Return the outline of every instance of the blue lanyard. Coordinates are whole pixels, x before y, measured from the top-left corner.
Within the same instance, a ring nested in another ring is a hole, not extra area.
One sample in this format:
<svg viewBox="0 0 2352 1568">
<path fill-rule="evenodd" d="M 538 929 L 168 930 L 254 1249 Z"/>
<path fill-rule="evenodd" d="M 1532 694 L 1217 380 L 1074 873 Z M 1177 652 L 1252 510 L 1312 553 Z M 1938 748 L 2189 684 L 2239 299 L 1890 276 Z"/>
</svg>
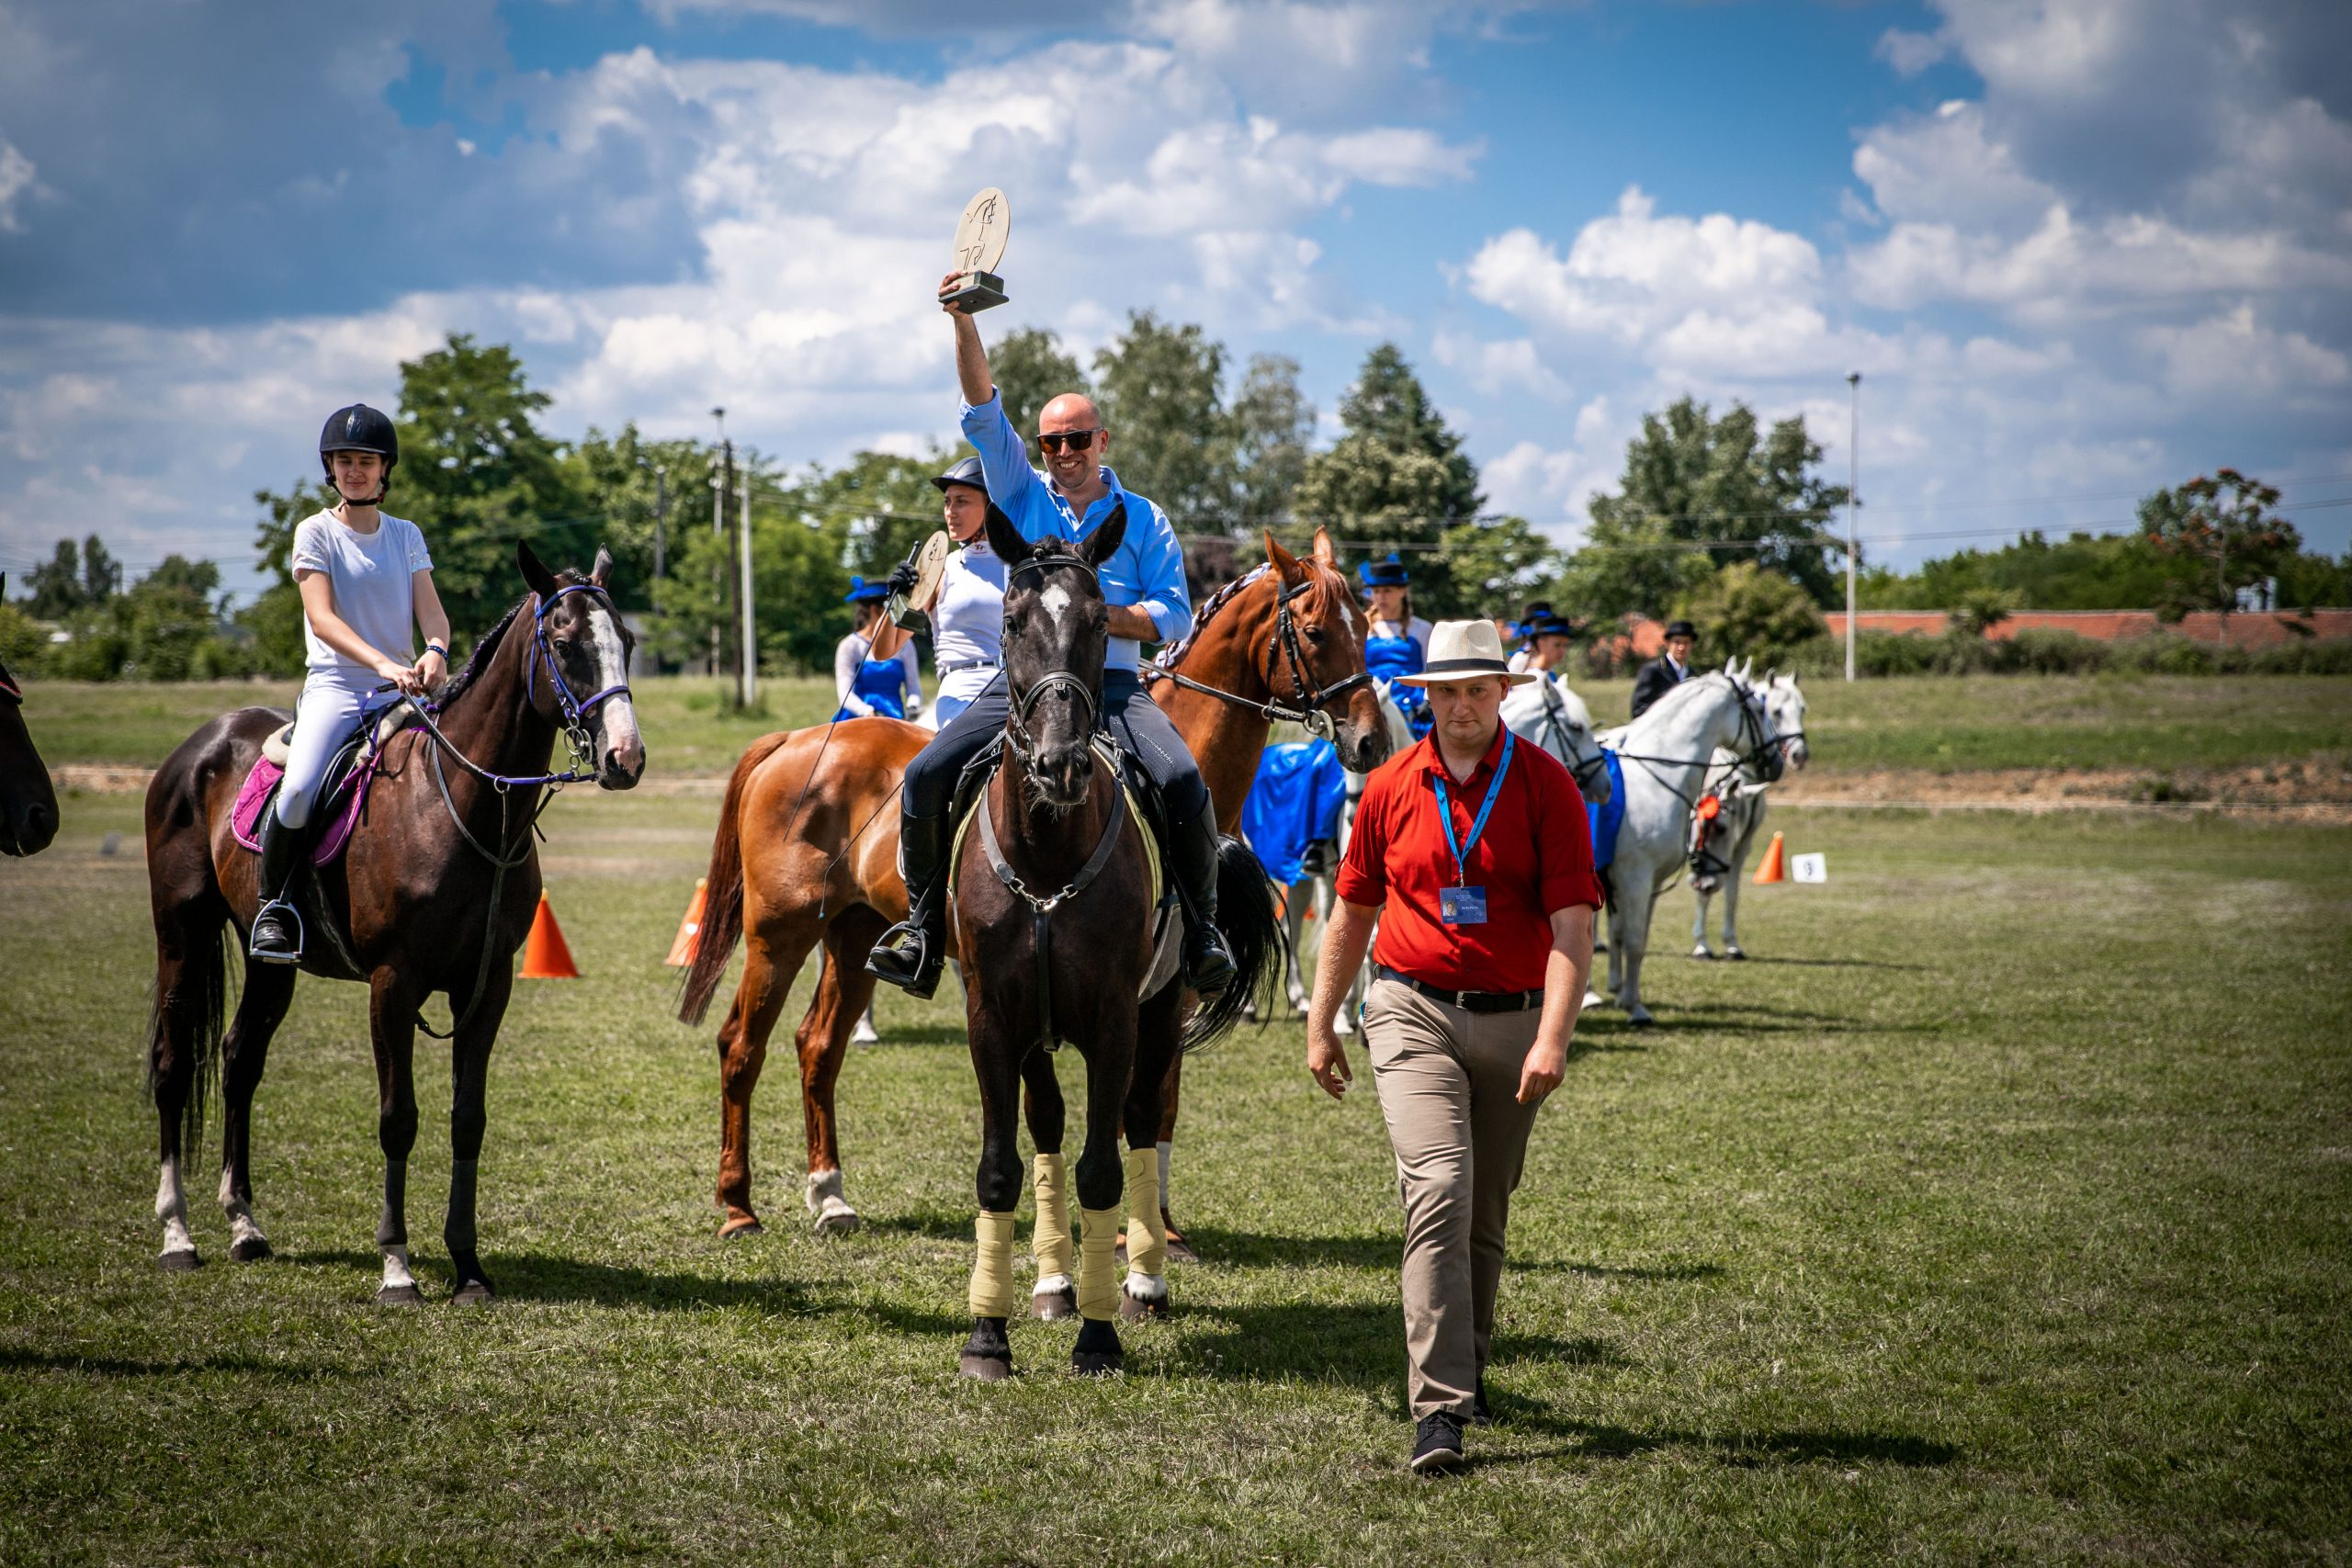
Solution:
<svg viewBox="0 0 2352 1568">
<path fill-rule="evenodd" d="M 1430 775 L 1446 841 L 1457 865 L 1457 886 L 1464 884 L 1467 856 L 1475 851 L 1500 790 L 1511 761 L 1516 734 L 1506 728 L 1501 755 L 1484 801 L 1477 812 L 1465 842 L 1459 845 L 1455 843 L 1442 757 L 1440 770 Z"/>
</svg>

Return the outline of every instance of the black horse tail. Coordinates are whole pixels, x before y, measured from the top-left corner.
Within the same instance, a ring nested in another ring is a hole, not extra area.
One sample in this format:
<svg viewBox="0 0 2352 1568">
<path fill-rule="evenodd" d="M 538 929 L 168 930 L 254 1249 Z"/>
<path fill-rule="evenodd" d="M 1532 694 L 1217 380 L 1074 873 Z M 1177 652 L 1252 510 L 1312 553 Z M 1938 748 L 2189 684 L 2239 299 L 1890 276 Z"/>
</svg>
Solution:
<svg viewBox="0 0 2352 1568">
<path fill-rule="evenodd" d="M 229 962 L 236 927 L 225 922 L 217 935 L 192 940 L 170 992 L 154 995 L 151 1006 L 145 1089 L 151 1103 L 154 1100 L 173 1047 L 170 1024 L 175 1019 L 183 1025 L 193 1059 L 188 1094 L 183 1109 L 180 1168 L 192 1168 L 201 1145 L 208 1100 L 220 1064 L 229 984 Z"/>
<path fill-rule="evenodd" d="M 782 731 L 760 738 L 744 751 L 729 777 L 705 882 L 705 900 L 694 959 L 685 977 L 679 1012 L 681 1022 L 700 1025 L 741 933 L 745 876 L 739 824 L 742 794 L 750 778 L 775 751 L 792 739 L 793 731 Z"/>
<path fill-rule="evenodd" d="M 1186 1053 L 1208 1045 L 1233 1032 L 1254 1001 L 1258 1018 L 1272 1017 L 1274 987 L 1286 973 L 1287 942 L 1265 869 L 1250 847 L 1238 838 L 1223 836 L 1218 844 L 1217 888 L 1220 929 L 1236 967 L 1235 981 L 1222 991 L 1202 1000 L 1185 1024 L 1180 1045 Z"/>
</svg>

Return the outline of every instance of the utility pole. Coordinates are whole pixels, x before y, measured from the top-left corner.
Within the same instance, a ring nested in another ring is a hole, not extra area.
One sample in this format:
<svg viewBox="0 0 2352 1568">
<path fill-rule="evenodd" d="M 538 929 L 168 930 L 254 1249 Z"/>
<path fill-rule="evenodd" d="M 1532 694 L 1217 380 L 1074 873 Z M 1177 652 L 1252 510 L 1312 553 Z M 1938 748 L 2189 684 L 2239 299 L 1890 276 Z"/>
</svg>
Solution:
<svg viewBox="0 0 2352 1568">
<path fill-rule="evenodd" d="M 731 471 L 731 447 L 728 446 L 724 432 L 724 407 L 714 407 L 711 412 L 718 430 L 718 449 L 713 452 L 710 480 L 713 496 L 713 537 L 722 539 L 725 532 L 725 509 Z M 723 625 L 716 615 L 710 625 L 709 649 L 709 672 L 715 680 L 723 669 Z M 711 583 L 715 607 L 726 591 L 722 564 L 714 554 Z"/>
<path fill-rule="evenodd" d="M 657 494 L 655 505 L 655 518 L 653 571 L 657 583 L 665 575 L 665 524 L 667 504 L 666 483 L 666 466 L 656 464 Z"/>
<path fill-rule="evenodd" d="M 1856 679 L 1857 604 L 1857 511 L 1859 503 L 1859 389 L 1861 374 L 1854 371 L 1847 378 L 1851 392 L 1851 411 L 1849 423 L 1849 475 L 1846 564 L 1846 602 L 1845 680 L 1850 683 Z"/>
<path fill-rule="evenodd" d="M 738 539 L 739 577 L 736 583 L 741 638 L 739 660 L 738 704 L 742 710 L 752 708 L 756 696 L 757 649 L 754 619 L 751 496 L 751 473 L 747 468 L 739 482 L 740 521 Z"/>
</svg>

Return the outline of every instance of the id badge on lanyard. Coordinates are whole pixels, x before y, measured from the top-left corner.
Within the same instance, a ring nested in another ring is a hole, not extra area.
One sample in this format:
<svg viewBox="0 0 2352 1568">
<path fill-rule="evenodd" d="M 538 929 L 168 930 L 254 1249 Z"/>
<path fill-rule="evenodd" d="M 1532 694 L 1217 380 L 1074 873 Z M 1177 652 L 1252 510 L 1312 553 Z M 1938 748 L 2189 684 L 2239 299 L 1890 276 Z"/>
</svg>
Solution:
<svg viewBox="0 0 2352 1568">
<path fill-rule="evenodd" d="M 1466 863 L 1480 840 L 1490 813 L 1499 795 L 1514 753 L 1515 735 L 1506 728 L 1501 756 L 1465 841 L 1456 844 L 1451 815 L 1449 795 L 1442 770 L 1430 776 L 1445 839 L 1456 866 L 1456 884 L 1440 888 L 1439 901 L 1441 920 L 1448 926 L 1481 925 L 1488 919 L 1487 890 L 1482 886 L 1466 886 Z"/>
</svg>

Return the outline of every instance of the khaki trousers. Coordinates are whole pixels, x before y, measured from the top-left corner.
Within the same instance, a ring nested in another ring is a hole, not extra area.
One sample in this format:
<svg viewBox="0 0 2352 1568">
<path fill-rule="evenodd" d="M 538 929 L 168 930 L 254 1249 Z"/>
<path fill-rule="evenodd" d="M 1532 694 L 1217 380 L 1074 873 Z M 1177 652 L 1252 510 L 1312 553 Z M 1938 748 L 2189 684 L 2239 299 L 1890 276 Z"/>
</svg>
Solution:
<svg viewBox="0 0 2352 1568">
<path fill-rule="evenodd" d="M 1384 978 L 1376 980 L 1365 998 L 1363 1033 L 1396 1158 L 1405 1217 L 1402 1290 L 1408 1366 L 1408 1394 L 1413 1420 L 1443 1411 L 1467 1418 L 1490 1350 L 1510 1196 L 1517 1186 L 1538 1105 L 1521 1105 L 1516 1098 L 1524 1059 L 1535 1038 L 1542 1013 L 1473 1014 Z"/>
</svg>

